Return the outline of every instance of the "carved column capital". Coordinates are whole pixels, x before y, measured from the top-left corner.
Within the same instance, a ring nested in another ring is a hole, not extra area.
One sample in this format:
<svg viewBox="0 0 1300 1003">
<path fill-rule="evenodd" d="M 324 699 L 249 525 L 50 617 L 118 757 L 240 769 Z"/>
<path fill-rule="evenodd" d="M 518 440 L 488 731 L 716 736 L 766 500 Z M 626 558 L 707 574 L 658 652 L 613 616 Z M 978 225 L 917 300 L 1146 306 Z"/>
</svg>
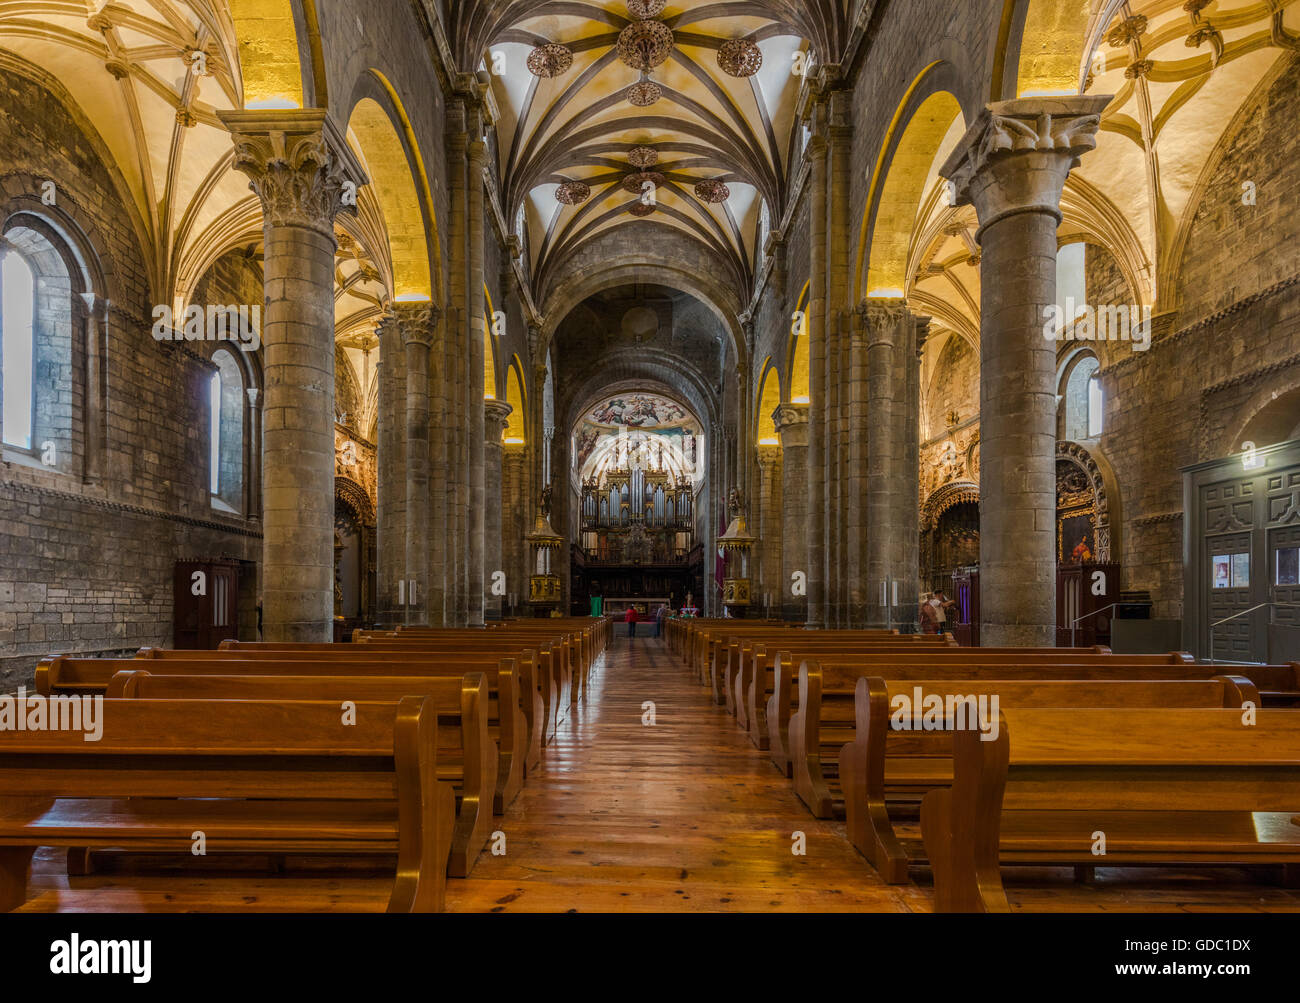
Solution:
<svg viewBox="0 0 1300 1003">
<path fill-rule="evenodd" d="M 221 121 L 231 133 L 235 148 L 234 167 L 250 177 L 250 188 L 260 197 L 267 224 L 278 226 L 298 226 L 312 229 L 333 238 L 333 222 L 340 212 L 356 212 L 357 191 L 369 181 L 345 139 L 323 109 L 294 109 L 290 110 L 235 110 L 218 112 Z"/>
<path fill-rule="evenodd" d="M 428 301 L 391 302 L 380 323 L 380 336 L 395 339 L 405 347 L 415 346 L 432 347 L 436 340 L 436 330 L 441 317 L 441 310 L 435 305 Z"/>
<path fill-rule="evenodd" d="M 805 404 L 782 403 L 773 411 L 772 417 L 783 448 L 807 446 L 809 411 L 810 406 Z"/>
<path fill-rule="evenodd" d="M 1079 164 L 1082 154 L 1094 149 L 1102 112 L 1112 99 L 1109 95 L 1024 98 L 987 105 L 939 172 L 950 181 L 953 205 L 974 204 L 983 231 L 1006 216 L 1029 212 L 1047 213 L 1060 221 L 1060 199 L 1068 173 Z"/>
<path fill-rule="evenodd" d="M 765 476 L 770 476 L 776 466 L 782 459 L 782 447 L 778 445 L 761 444 L 756 447 L 756 458 L 759 468 Z"/>
<path fill-rule="evenodd" d="M 482 171 L 488 166 L 488 148 L 486 142 L 479 140 L 474 140 L 468 144 L 468 152 L 471 168 Z"/>
<path fill-rule="evenodd" d="M 489 444 L 500 444 L 508 424 L 509 417 L 513 412 L 513 407 L 507 402 L 495 399 L 485 399 L 484 403 L 485 421 L 485 442 Z"/>
<path fill-rule="evenodd" d="M 893 329 L 912 317 L 905 300 L 897 299 L 885 300 L 866 300 L 856 307 L 856 317 L 864 335 L 868 336 Z"/>
</svg>

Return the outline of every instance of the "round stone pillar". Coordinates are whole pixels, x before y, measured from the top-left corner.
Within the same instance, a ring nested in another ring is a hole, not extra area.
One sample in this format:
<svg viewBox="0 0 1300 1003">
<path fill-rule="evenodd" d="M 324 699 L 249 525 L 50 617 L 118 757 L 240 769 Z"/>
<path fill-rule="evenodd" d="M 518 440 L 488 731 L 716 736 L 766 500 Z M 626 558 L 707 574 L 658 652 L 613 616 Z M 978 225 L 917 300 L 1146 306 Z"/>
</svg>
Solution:
<svg viewBox="0 0 1300 1003">
<path fill-rule="evenodd" d="M 803 622 L 808 615 L 807 584 L 809 579 L 808 500 L 809 404 L 782 404 L 775 410 L 774 421 L 781 443 L 781 561 L 779 578 L 774 581 L 773 606 L 779 606 L 783 619 Z"/>
<path fill-rule="evenodd" d="M 981 643 L 987 646 L 1050 646 L 1055 644 L 1055 343 L 1044 335 L 1049 307 L 1056 303 L 1057 230 L 1061 221 L 1060 200 L 1067 177 L 1084 152 L 1093 149 L 1102 111 L 1112 99 L 1107 96 L 1025 98 L 988 105 L 940 172 L 949 180 L 953 205 L 974 204 L 980 225 L 977 237 L 982 249 L 980 404 L 981 442 L 980 565 Z"/>
<path fill-rule="evenodd" d="M 503 438 L 513 407 L 505 401 L 490 399 L 484 401 L 485 420 L 484 457 L 485 502 L 484 511 L 484 568 L 485 576 L 484 615 L 486 620 L 502 619 L 504 601 L 512 587 L 517 587 L 519 583 L 511 581 L 506 565 L 502 531 L 503 521 Z"/>
<path fill-rule="evenodd" d="M 355 209 L 357 188 L 367 180 L 342 135 L 321 109 L 220 112 L 235 141 L 234 167 L 248 175 L 264 210 L 264 263 L 265 307 L 262 337 L 265 393 L 263 408 L 263 636 L 267 641 L 320 642 L 332 640 L 334 565 L 334 257 L 337 246 L 332 225 L 338 212 Z"/>
<path fill-rule="evenodd" d="M 402 550 L 405 565 L 406 595 L 405 624 L 430 626 L 430 562 L 429 539 L 430 505 L 430 416 L 429 373 L 431 349 L 435 343 L 439 311 L 428 302 L 393 303 L 384 324 L 395 326 L 404 351 L 405 371 L 404 403 L 405 407 L 405 538 Z M 440 623 L 441 609 L 434 612 Z"/>
</svg>

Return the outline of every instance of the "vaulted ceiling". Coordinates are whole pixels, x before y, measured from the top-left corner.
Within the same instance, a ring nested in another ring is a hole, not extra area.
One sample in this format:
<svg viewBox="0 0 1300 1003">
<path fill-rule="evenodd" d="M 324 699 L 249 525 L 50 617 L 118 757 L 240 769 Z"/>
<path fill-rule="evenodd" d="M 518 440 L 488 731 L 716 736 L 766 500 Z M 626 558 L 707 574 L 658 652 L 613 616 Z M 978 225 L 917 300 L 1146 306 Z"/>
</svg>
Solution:
<svg viewBox="0 0 1300 1003">
<path fill-rule="evenodd" d="M 780 219 L 792 164 L 802 152 L 795 108 L 809 52 L 837 51 L 844 21 L 843 0 L 716 2 L 644 0 L 595 2 L 480 2 L 458 3 L 453 35 L 468 67 L 488 70 L 500 115 L 496 124 L 499 167 L 507 210 L 525 231 L 530 266 L 538 290 L 545 289 L 583 246 L 614 229 L 626 230 L 631 241 L 649 240 L 664 227 L 689 235 L 737 288 L 750 288 L 764 201 L 772 219 Z M 754 44 L 749 57 L 761 56 L 761 65 L 748 76 L 733 75 L 738 68 L 719 56 L 733 39 Z M 530 72 L 529 57 L 536 49 L 557 43 L 565 47 L 552 77 Z M 719 180 L 730 190 L 724 201 L 710 202 L 695 190 L 700 181 Z M 641 107 L 629 100 L 643 81 L 657 86 L 658 100 Z M 576 205 L 557 202 L 557 189 L 569 181 L 577 192 Z M 648 177 L 639 178 L 646 160 L 628 157 L 638 147 L 654 151 Z M 637 33 L 653 45 L 629 54 L 629 44 Z M 656 23 L 637 30 L 637 21 Z"/>
</svg>

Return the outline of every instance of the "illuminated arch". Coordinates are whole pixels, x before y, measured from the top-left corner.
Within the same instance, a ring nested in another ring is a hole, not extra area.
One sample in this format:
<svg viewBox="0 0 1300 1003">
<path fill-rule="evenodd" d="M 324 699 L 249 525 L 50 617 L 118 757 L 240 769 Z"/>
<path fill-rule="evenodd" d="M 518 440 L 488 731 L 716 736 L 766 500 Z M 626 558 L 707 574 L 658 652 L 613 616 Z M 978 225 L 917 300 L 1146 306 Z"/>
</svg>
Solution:
<svg viewBox="0 0 1300 1003">
<path fill-rule="evenodd" d="M 1029 0 L 1019 36 L 1014 97 L 1041 95 L 1072 95 L 1080 93 L 1080 89 L 1091 10 L 1095 4 L 1090 0 Z M 1015 37 L 1014 20 L 1017 7 L 1023 4 L 1023 0 L 1006 0 L 1004 11 L 1004 32 L 1009 50 Z M 1011 52 L 999 53 L 1005 71 L 1005 64 Z"/>
<path fill-rule="evenodd" d="M 760 386 L 758 411 L 756 417 L 756 444 L 761 446 L 766 445 L 781 445 L 772 415 L 781 403 L 781 390 L 778 370 L 772 365 L 770 357 L 764 363 L 765 368 Z"/>
<path fill-rule="evenodd" d="M 907 293 L 909 252 L 922 198 L 936 173 L 936 165 L 956 143 L 964 129 L 964 121 L 959 101 L 948 91 L 938 91 L 925 99 L 913 114 L 894 151 L 880 192 L 869 244 L 870 252 L 867 274 L 867 296 L 902 298 Z"/>
<path fill-rule="evenodd" d="M 229 0 L 230 15 L 239 39 L 239 58 L 245 108 L 302 108 L 304 104 L 303 70 L 299 56 L 299 44 L 291 0 Z M 307 20 L 315 22 L 314 4 L 308 4 L 313 8 Z"/>
<path fill-rule="evenodd" d="M 484 348 L 484 399 L 500 399 L 497 387 L 497 370 L 495 338 L 493 334 L 493 319 L 495 311 L 490 293 L 485 283 L 484 288 L 484 312 L 483 326 Z"/>
<path fill-rule="evenodd" d="M 526 427 L 527 399 L 522 374 L 522 364 L 517 354 L 512 356 L 507 375 L 507 402 L 512 408 L 505 433 L 505 441 L 509 443 L 522 444 L 526 441 Z"/>
<path fill-rule="evenodd" d="M 861 300 L 872 210 L 877 200 L 877 194 L 883 182 L 886 162 L 911 101 L 932 74 L 942 65 L 941 61 L 935 61 L 926 66 L 917 76 L 901 99 L 882 143 L 871 177 L 870 185 L 861 223 L 855 270 L 854 302 Z"/>
<path fill-rule="evenodd" d="M 810 377 L 808 335 L 812 328 L 808 313 L 810 289 L 811 283 L 806 282 L 798 301 L 795 313 L 791 321 L 791 332 L 787 355 L 788 363 L 788 384 L 791 403 L 810 403 Z"/>
<path fill-rule="evenodd" d="M 363 97 L 354 105 L 348 127 L 363 158 L 371 180 L 371 188 L 382 210 L 387 231 L 393 270 L 394 298 L 399 301 L 431 300 L 432 292 L 429 263 L 429 242 L 414 174 L 404 144 L 387 112 L 373 97 Z"/>
</svg>

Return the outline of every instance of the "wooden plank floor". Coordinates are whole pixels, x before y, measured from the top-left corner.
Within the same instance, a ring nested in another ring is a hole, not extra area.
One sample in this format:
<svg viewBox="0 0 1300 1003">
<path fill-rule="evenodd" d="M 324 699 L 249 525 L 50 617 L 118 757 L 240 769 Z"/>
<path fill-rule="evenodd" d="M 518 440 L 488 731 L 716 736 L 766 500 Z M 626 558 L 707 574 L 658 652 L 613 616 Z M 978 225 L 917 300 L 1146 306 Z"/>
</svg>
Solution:
<svg viewBox="0 0 1300 1003">
<path fill-rule="evenodd" d="M 885 886 L 845 839 L 843 823 L 813 819 L 763 752 L 759 752 L 659 641 L 642 637 L 631 642 L 620 632 L 594 672 L 588 702 L 575 710 L 516 801 L 495 826 L 506 835 L 505 855 L 482 854 L 470 878 L 448 883 L 448 910 L 455 912 L 930 911 L 932 895 L 926 868 L 913 869 L 914 885 Z M 25 911 L 186 911 L 201 907 L 259 911 L 377 911 L 387 901 L 388 881 L 375 872 L 299 870 L 277 876 L 258 870 L 192 873 L 192 859 L 169 869 L 135 873 L 136 868 L 68 880 L 61 856 L 48 851 L 39 854 L 33 873 L 37 892 Z M 1300 894 L 1243 871 L 1102 869 L 1095 884 L 1075 884 L 1069 869 L 1013 869 L 1006 872 L 1012 907 L 1037 911 L 1300 911 Z M 793 833 L 806 835 L 806 856 L 791 853 Z M 643 704 L 654 702 L 656 725 L 642 725 Z"/>
</svg>

